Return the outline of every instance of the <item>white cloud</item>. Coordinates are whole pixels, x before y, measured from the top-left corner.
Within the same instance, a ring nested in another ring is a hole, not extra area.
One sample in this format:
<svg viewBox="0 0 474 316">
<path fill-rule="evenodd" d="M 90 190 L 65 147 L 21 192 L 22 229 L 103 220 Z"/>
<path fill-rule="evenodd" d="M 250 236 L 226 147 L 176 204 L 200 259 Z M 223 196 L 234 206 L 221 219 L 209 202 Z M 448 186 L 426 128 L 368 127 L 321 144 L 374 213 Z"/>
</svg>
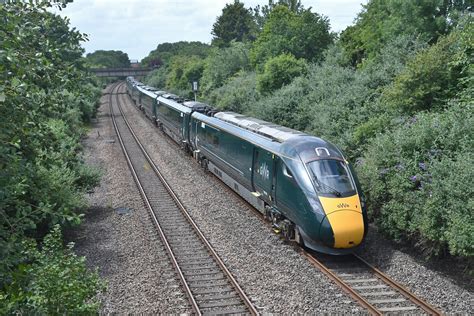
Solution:
<svg viewBox="0 0 474 316">
<path fill-rule="evenodd" d="M 212 40 L 211 30 L 216 17 L 220 15 L 226 3 L 232 3 L 234 0 L 218 0 L 214 1 L 202 0 L 177 0 L 173 1 L 157 0 L 77 0 L 58 13 L 63 16 L 69 16 L 72 25 L 82 32 L 89 34 L 89 42 L 83 43 L 87 53 L 100 49 L 111 50 L 121 50 L 127 53 L 131 59 L 140 59 L 144 57 L 160 43 L 182 41 L 199 41 L 208 43 Z M 361 2 L 366 4 L 367 0 L 308 0 L 303 2 L 304 7 L 312 7 L 312 11 L 328 16 L 334 31 L 340 31 L 352 23 L 357 14 L 361 9 Z M 246 7 L 253 7 L 267 3 L 267 1 L 244 0 Z"/>
</svg>

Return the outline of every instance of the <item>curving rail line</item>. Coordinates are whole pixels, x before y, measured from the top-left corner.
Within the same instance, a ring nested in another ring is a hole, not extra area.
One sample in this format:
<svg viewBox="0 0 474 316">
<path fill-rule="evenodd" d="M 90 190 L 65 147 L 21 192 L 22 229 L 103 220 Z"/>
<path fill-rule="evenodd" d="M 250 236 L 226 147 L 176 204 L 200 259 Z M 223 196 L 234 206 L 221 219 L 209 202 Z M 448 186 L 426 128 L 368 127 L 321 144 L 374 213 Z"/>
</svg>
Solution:
<svg viewBox="0 0 474 316">
<path fill-rule="evenodd" d="M 132 128 L 126 119 L 121 107 L 121 102 L 118 96 L 120 87 L 123 87 L 123 83 L 116 83 L 111 88 L 109 98 L 110 113 L 117 136 L 134 179 L 146 206 L 174 266 L 178 276 L 189 299 L 190 304 L 195 314 L 247 314 L 258 315 L 258 312 L 230 272 L 201 232 L 146 151 L 135 134 Z M 114 103 L 113 96 L 117 97 Z"/>
</svg>

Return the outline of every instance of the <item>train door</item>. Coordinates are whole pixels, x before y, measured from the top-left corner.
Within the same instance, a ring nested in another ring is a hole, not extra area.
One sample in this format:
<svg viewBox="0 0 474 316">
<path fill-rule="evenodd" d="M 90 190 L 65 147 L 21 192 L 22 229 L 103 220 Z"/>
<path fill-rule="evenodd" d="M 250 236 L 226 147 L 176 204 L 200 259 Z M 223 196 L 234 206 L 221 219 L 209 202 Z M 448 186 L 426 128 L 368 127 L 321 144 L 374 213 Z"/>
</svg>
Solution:
<svg viewBox="0 0 474 316">
<path fill-rule="evenodd" d="M 274 200 L 274 187 L 273 183 L 274 173 L 274 167 L 273 154 L 267 151 L 257 147 L 254 149 L 253 170 L 252 175 L 253 185 L 254 191 L 259 193 L 264 200 L 270 203 Z"/>
</svg>

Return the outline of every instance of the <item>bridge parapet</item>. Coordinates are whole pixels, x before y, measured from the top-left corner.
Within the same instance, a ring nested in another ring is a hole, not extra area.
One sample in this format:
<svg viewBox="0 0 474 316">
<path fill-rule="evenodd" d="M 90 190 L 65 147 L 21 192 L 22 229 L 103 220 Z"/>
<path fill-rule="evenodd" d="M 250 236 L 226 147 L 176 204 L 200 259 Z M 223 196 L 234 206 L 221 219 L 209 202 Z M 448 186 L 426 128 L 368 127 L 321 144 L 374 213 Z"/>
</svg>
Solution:
<svg viewBox="0 0 474 316">
<path fill-rule="evenodd" d="M 94 69 L 90 69 L 91 73 L 92 72 L 99 77 L 126 77 L 128 76 L 141 77 L 145 76 L 155 68 L 96 68 Z"/>
</svg>

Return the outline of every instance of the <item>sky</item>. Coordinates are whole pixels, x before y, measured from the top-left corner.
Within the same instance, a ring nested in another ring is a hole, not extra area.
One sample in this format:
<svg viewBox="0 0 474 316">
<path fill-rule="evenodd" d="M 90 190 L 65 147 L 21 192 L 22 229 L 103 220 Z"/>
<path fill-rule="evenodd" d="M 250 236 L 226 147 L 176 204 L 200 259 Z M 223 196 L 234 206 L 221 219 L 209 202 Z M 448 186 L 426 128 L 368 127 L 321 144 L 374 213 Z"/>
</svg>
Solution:
<svg viewBox="0 0 474 316">
<path fill-rule="evenodd" d="M 71 26 L 89 35 L 89 41 L 82 44 L 87 54 L 99 50 L 120 50 L 128 54 L 130 60 L 141 60 L 160 43 L 183 41 L 200 41 L 208 44 L 212 41 L 211 29 L 227 2 L 232 4 L 233 0 L 175 0 L 171 1 L 161 0 L 76 0 L 64 9 L 56 12 L 62 16 L 67 16 L 70 20 Z M 361 4 L 365 4 L 368 0 L 302 0 L 302 4 L 307 8 L 311 7 L 312 11 L 329 17 L 332 31 L 340 32 L 353 22 L 361 8 Z M 267 4 L 268 0 L 242 0 L 246 8 Z"/>
</svg>

